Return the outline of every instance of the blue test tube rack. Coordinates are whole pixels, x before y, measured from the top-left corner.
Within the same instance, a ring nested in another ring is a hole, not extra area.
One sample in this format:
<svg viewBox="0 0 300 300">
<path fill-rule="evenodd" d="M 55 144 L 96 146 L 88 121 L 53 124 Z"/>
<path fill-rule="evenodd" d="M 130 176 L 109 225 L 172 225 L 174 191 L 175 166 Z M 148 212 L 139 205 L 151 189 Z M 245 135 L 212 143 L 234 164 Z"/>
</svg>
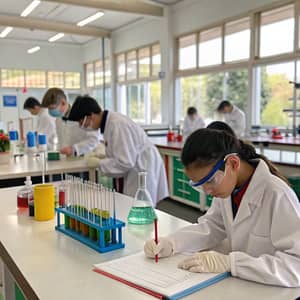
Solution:
<svg viewBox="0 0 300 300">
<path fill-rule="evenodd" d="M 93 215 L 91 212 L 75 213 L 73 208 L 68 207 L 62 208 L 55 208 L 56 213 L 57 217 L 57 224 L 55 227 L 56 230 L 65 234 L 77 240 L 95 250 L 98 252 L 103 253 L 118 249 L 126 247 L 122 240 L 122 229 L 126 226 L 124 222 L 114 218 L 110 217 L 105 219 L 105 218 Z M 89 230 L 94 230 L 96 233 L 96 241 L 78 231 L 70 228 L 70 224 L 66 227 L 66 221 L 63 225 L 61 222 L 61 214 L 64 215 L 65 222 L 67 218 L 75 220 L 75 223 L 84 224 L 89 227 Z"/>
</svg>

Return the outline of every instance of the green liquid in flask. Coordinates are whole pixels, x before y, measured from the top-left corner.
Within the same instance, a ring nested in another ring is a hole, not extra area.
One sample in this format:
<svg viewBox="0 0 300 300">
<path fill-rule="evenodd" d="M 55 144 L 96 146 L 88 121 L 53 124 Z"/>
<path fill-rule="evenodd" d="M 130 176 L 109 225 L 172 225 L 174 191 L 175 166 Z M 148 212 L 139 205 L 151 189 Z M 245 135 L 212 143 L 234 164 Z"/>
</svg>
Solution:
<svg viewBox="0 0 300 300">
<path fill-rule="evenodd" d="M 128 223 L 133 224 L 149 224 L 153 223 L 153 222 L 156 217 L 155 211 L 154 210 L 152 206 L 148 207 L 131 207 L 130 211 L 128 215 Z"/>
</svg>

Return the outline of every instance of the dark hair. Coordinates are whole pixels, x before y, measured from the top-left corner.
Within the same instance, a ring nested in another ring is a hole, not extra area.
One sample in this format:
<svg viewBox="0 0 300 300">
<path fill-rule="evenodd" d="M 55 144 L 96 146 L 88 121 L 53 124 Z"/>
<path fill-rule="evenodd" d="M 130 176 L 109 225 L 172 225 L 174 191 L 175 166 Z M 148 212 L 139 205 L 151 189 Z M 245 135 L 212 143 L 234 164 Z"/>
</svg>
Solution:
<svg viewBox="0 0 300 300">
<path fill-rule="evenodd" d="M 249 163 L 253 159 L 263 159 L 268 166 L 271 173 L 281 179 L 285 182 L 288 183 L 287 179 L 282 175 L 280 173 L 276 167 L 263 155 L 257 153 L 254 147 L 250 144 L 238 139 L 236 136 L 229 133 L 225 130 L 219 130 L 206 128 L 202 128 L 192 133 L 187 139 L 184 145 L 181 156 L 182 163 L 186 167 L 204 167 L 214 163 L 223 158 L 228 154 L 233 153 L 237 153 L 240 159 Z"/>
<path fill-rule="evenodd" d="M 219 112 L 223 112 L 223 111 L 225 107 L 229 107 L 233 105 L 229 102 L 230 101 L 224 100 L 218 105 L 217 110 Z"/>
<path fill-rule="evenodd" d="M 236 137 L 236 135 L 232 128 L 226 123 L 221 121 L 215 121 L 211 123 L 206 127 L 206 128 L 218 130 L 224 131 Z"/>
<path fill-rule="evenodd" d="M 41 105 L 39 101 L 35 98 L 34 97 L 30 97 L 26 99 L 23 106 L 23 109 L 34 109 L 36 105 L 37 106 L 40 107 Z"/>
<path fill-rule="evenodd" d="M 188 107 L 187 112 L 188 115 L 192 115 L 197 114 L 197 109 L 194 107 Z"/>
<path fill-rule="evenodd" d="M 93 114 L 91 113 L 99 114 L 102 110 L 101 108 L 95 99 L 87 95 L 83 95 L 85 96 L 78 96 L 75 100 L 74 104 L 73 104 L 68 117 L 68 120 L 73 121 L 78 121 L 82 120 L 86 116 Z"/>
<path fill-rule="evenodd" d="M 51 105 L 58 105 L 62 99 L 67 99 L 65 94 L 63 90 L 59 88 L 49 88 L 43 97 L 42 102 L 42 106 L 47 108 Z"/>
</svg>

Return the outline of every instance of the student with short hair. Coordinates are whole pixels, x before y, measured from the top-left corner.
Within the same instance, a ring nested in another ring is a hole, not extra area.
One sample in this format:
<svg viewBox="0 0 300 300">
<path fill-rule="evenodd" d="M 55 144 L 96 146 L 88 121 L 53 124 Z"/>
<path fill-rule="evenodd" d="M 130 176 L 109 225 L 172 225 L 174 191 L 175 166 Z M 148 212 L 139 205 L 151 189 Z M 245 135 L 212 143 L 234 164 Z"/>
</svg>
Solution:
<svg viewBox="0 0 300 300">
<path fill-rule="evenodd" d="M 254 147 L 245 143 L 226 131 L 205 128 L 197 130 L 189 137 L 184 146 L 181 157 L 187 176 L 191 179 L 190 185 L 196 189 L 202 188 L 206 194 L 214 196 L 212 205 L 204 216 L 200 217 L 197 224 L 188 226 L 168 236 L 159 238 L 158 244 L 153 240 L 148 240 L 145 244 L 144 249 L 146 256 L 154 258 L 157 253 L 159 257 L 166 257 L 179 252 L 196 252 L 191 257 L 179 263 L 178 267 L 193 272 L 211 272 L 216 273 L 231 272 L 232 276 L 265 284 L 289 287 L 300 287 L 300 206 L 296 194 L 290 187 L 285 179 L 265 156 L 256 153 Z M 230 243 L 227 255 L 212 250 L 220 244 L 226 237 Z"/>
<path fill-rule="evenodd" d="M 198 115 L 197 109 L 194 107 L 189 107 L 187 110 L 187 114 L 184 120 L 183 129 L 183 137 L 186 138 L 193 132 L 198 129 L 201 128 L 205 127 L 205 123 L 200 115 Z"/>
<path fill-rule="evenodd" d="M 30 97 L 25 100 L 23 107 L 24 109 L 28 111 L 33 115 L 37 117 L 36 132 L 45 134 L 47 137 L 47 141 L 48 149 L 51 149 L 50 150 L 54 148 L 54 143 L 56 136 L 56 128 L 55 119 L 49 115 L 46 109 L 42 108 L 40 103 L 37 99 L 33 97 Z"/>
</svg>

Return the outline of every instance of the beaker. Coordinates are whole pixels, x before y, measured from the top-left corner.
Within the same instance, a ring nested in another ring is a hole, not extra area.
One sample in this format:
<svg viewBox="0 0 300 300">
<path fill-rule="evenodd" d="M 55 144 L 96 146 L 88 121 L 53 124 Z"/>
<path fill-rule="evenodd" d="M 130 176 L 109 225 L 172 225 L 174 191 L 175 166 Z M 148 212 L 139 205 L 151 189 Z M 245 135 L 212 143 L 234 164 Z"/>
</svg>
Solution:
<svg viewBox="0 0 300 300">
<path fill-rule="evenodd" d="M 128 219 L 128 223 L 133 224 L 148 224 L 153 223 L 153 222 L 156 217 L 156 215 L 153 207 L 153 203 L 149 192 L 147 189 L 146 184 L 146 180 L 147 172 L 139 172 L 138 175 L 138 188 L 131 208 L 127 218 Z"/>
</svg>

